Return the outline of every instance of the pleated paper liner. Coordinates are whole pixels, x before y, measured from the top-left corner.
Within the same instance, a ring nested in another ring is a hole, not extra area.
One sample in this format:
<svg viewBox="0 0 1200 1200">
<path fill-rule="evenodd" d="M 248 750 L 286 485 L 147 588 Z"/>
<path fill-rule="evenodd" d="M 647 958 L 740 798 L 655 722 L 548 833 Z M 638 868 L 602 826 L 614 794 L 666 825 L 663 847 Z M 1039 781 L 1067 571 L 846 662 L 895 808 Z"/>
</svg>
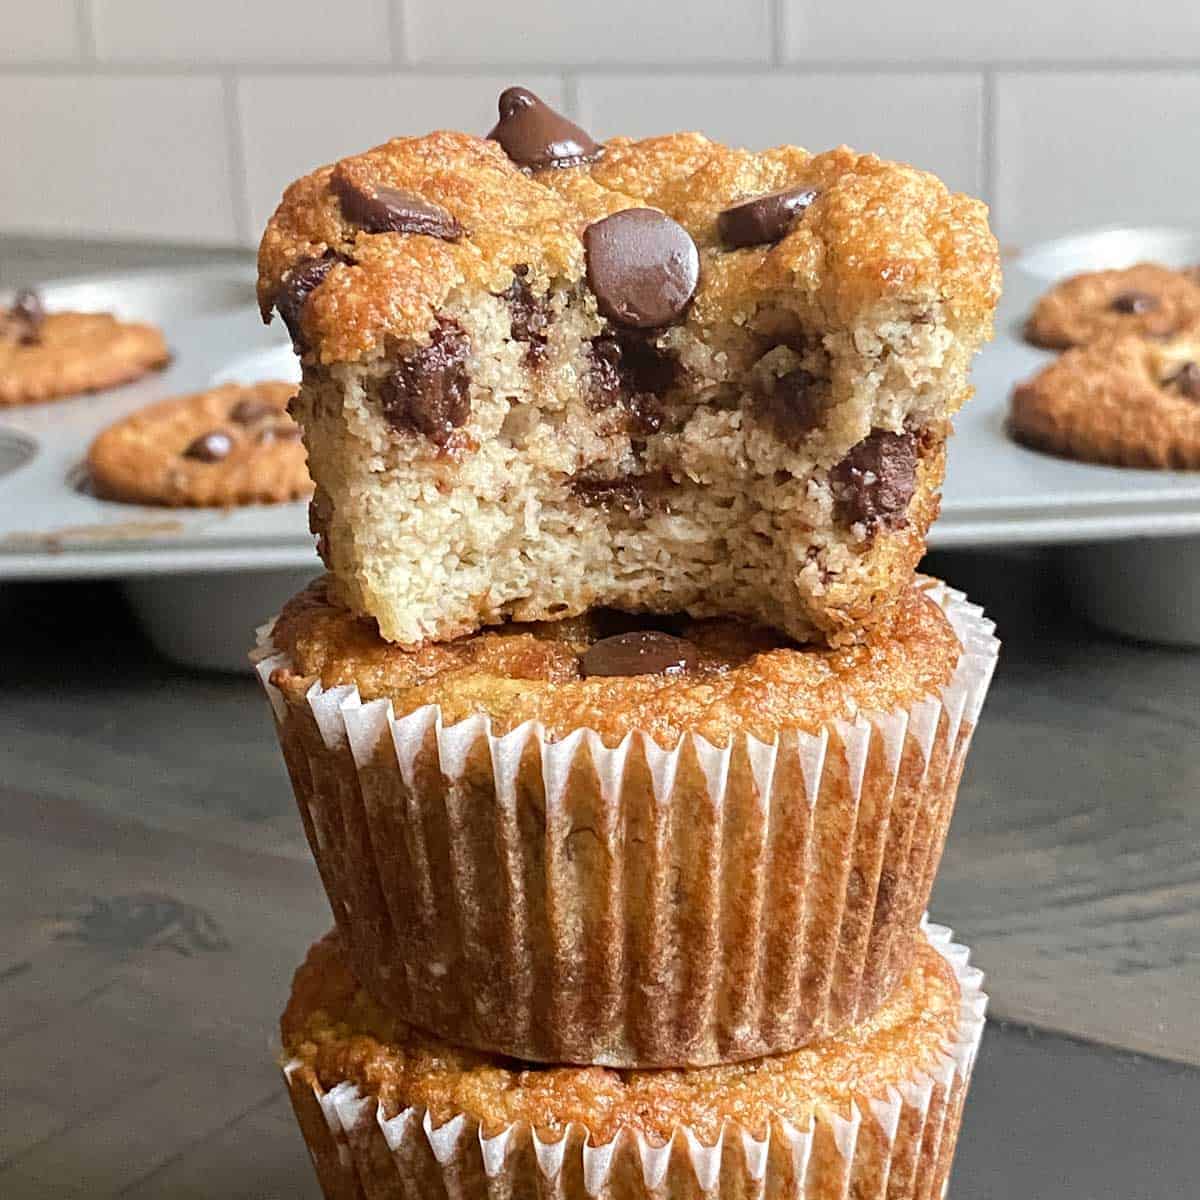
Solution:
<svg viewBox="0 0 1200 1200">
<path fill-rule="evenodd" d="M 688 1127 L 679 1127 L 661 1146 L 633 1129 L 622 1128 L 609 1143 L 593 1144 L 587 1129 L 572 1123 L 558 1140 L 544 1140 L 526 1123 L 514 1124 L 488 1137 L 476 1119 L 461 1113 L 435 1127 L 427 1110 L 409 1107 L 389 1117 L 380 1104 L 349 1082 L 324 1090 L 297 1059 L 282 1068 L 295 1112 L 326 1196 L 334 1200 L 495 1200 L 510 1197 L 576 1200 L 598 1197 L 628 1200 L 721 1196 L 721 1200 L 940 1200 L 946 1190 L 967 1089 L 984 1025 L 985 1002 L 981 972 L 969 965 L 967 949 L 952 943 L 949 929 L 929 924 L 928 939 L 954 968 L 961 994 L 957 1031 L 933 1064 L 913 1067 L 910 1077 L 858 1096 L 840 1112 L 818 1106 L 803 1128 L 775 1116 L 757 1133 L 727 1120 L 714 1144 L 706 1144 Z"/>
<path fill-rule="evenodd" d="M 379 1003 L 449 1041 L 526 1060 L 629 1066 L 702 1065 L 788 1051 L 874 1013 L 907 969 L 947 833 L 964 760 L 997 658 L 993 624 L 958 592 L 928 580 L 928 592 L 951 620 L 964 649 L 950 683 L 905 709 L 833 722 L 816 735 L 790 730 L 769 745 L 744 734 L 723 749 L 693 735 L 667 751 L 639 733 L 610 748 L 590 729 L 551 742 L 534 722 L 498 737 L 482 715 L 445 725 L 432 705 L 396 719 L 387 699 L 363 703 L 354 687 L 312 687 L 301 702 L 290 702 L 269 678 L 287 659 L 273 651 L 267 626 L 257 655 L 302 817 L 353 971 Z"/>
</svg>

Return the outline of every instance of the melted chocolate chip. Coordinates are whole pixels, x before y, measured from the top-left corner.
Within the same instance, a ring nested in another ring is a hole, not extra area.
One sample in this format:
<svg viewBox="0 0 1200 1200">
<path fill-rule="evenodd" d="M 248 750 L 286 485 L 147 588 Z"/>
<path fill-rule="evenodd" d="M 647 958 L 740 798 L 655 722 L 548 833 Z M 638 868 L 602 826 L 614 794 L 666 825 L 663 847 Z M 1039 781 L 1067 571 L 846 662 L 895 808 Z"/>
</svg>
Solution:
<svg viewBox="0 0 1200 1200">
<path fill-rule="evenodd" d="M 458 241 L 465 231 L 451 213 L 410 190 L 379 185 L 371 187 L 353 181 L 339 169 L 335 169 L 330 181 L 346 219 L 370 233 L 393 232 L 407 234 L 420 234 L 448 241 Z"/>
<path fill-rule="evenodd" d="M 46 314 L 40 296 L 32 289 L 23 289 L 16 294 L 10 313 L 17 327 L 17 339 L 20 344 L 33 344 L 38 341 L 42 324 L 45 320 Z"/>
<path fill-rule="evenodd" d="M 600 508 L 607 512 L 622 511 L 637 519 L 644 519 L 652 509 L 645 485 L 645 480 L 637 478 L 626 478 L 614 480 L 599 480 L 577 479 L 572 482 L 571 490 L 586 506 Z"/>
<path fill-rule="evenodd" d="M 221 430 L 212 430 L 194 439 L 183 451 L 183 457 L 206 463 L 216 463 L 226 458 L 232 450 L 233 442 L 229 434 Z"/>
<path fill-rule="evenodd" d="M 656 432 L 662 425 L 662 396 L 673 386 L 677 372 L 677 364 L 674 357 L 658 348 L 650 339 L 632 332 L 615 335 L 602 335 L 592 340 L 590 347 L 592 360 L 589 405 L 597 412 L 620 403 L 630 415 L 635 431 L 645 433 Z"/>
<path fill-rule="evenodd" d="M 817 378 L 804 369 L 794 369 L 777 378 L 770 392 L 758 400 L 757 407 L 759 414 L 772 423 L 777 435 L 790 445 L 797 445 L 810 433 L 819 427 L 825 409 L 816 390 Z"/>
<path fill-rule="evenodd" d="M 229 417 L 234 423 L 244 426 L 250 425 L 269 417 L 279 416 L 279 410 L 276 406 L 259 399 L 248 397 L 237 402 L 230 410 Z"/>
<path fill-rule="evenodd" d="M 551 108 L 532 92 L 522 87 L 510 87 L 501 94 L 498 104 L 499 120 L 486 138 L 497 141 L 511 160 L 522 169 L 569 168 L 598 159 L 604 150 L 585 131 Z"/>
<path fill-rule="evenodd" d="M 654 209 L 634 208 L 619 211 L 588 226 L 584 232 L 588 284 L 595 294 L 600 313 L 621 326 L 644 329 L 665 326 L 683 315 L 698 286 L 700 266 L 697 248 L 685 229 L 666 215 Z"/>
<path fill-rule="evenodd" d="M 794 220 L 802 215 L 818 194 L 817 188 L 793 187 L 772 192 L 745 200 L 723 210 L 718 215 L 717 222 L 719 235 L 727 247 L 737 248 L 776 242 L 786 236 Z"/>
<path fill-rule="evenodd" d="M 275 297 L 275 308 L 287 328 L 292 340 L 295 351 L 300 355 L 306 348 L 300 324 L 302 311 L 310 295 L 323 281 L 336 262 L 349 261 L 332 251 L 328 251 L 319 258 L 304 258 L 297 261 L 283 277 Z"/>
<path fill-rule="evenodd" d="M 870 531 L 881 525 L 897 529 L 905 524 L 908 505 L 916 489 L 917 441 L 915 434 L 876 430 L 852 448 L 845 458 L 833 468 L 832 479 L 837 493 L 839 514 L 847 524 L 863 523 Z"/>
<path fill-rule="evenodd" d="M 1159 307 L 1159 298 L 1145 291 L 1129 290 L 1117 294 L 1110 303 L 1110 308 L 1116 312 L 1128 315 L 1138 315 L 1155 310 Z"/>
<path fill-rule="evenodd" d="M 680 675 L 697 665 L 699 656 L 695 646 L 687 640 L 654 630 L 641 630 L 606 638 L 593 644 L 582 657 L 581 664 L 584 677 L 605 676 L 630 676 L 651 674 Z"/>
<path fill-rule="evenodd" d="M 500 296 L 510 305 L 511 339 L 527 344 L 526 357 L 531 364 L 536 364 L 544 358 L 550 321 L 550 312 L 544 300 L 535 296 L 527 281 L 528 266 L 522 264 L 514 267 L 514 278 L 512 283 Z"/>
<path fill-rule="evenodd" d="M 380 384 L 380 397 L 384 415 L 396 430 L 420 432 L 436 445 L 445 446 L 454 430 L 464 425 L 470 414 L 469 377 L 466 362 L 470 349 L 469 337 L 457 323 L 443 320 L 434 331 L 429 344 L 400 362 Z"/>
<path fill-rule="evenodd" d="M 1176 391 L 1188 400 L 1200 402 L 1200 363 L 1192 361 L 1183 364 L 1174 372 L 1163 381 L 1164 385 Z"/>
</svg>

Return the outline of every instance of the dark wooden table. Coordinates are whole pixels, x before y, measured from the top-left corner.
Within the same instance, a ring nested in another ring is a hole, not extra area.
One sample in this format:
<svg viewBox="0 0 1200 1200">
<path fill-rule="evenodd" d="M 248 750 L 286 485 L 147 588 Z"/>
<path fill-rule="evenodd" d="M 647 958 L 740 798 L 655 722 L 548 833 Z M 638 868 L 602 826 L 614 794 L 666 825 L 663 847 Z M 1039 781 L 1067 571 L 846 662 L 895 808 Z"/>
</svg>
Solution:
<svg viewBox="0 0 1200 1200">
<path fill-rule="evenodd" d="M 330 918 L 303 839 L 262 696 L 251 679 L 193 674 L 159 660 L 131 619 L 113 583 L 0 586 L 0 1197 L 284 1198 L 319 1194 L 272 1065 L 275 1022 L 294 966 Z M 1066 607 L 1052 554 L 935 555 L 928 565 L 990 607 L 1007 645 L 980 727 L 932 907 L 936 918 L 953 926 L 988 973 L 993 1015 L 969 1103 L 952 1193 L 957 1200 L 1170 1200 L 1198 1195 L 1200 1092 L 1200 654 L 1121 642 L 1083 628 Z M 24 272 L 0 269 L 0 285 L 52 274 L 62 256 L 22 244 Z M 88 268 L 161 256 L 85 248 L 76 255 Z"/>
</svg>

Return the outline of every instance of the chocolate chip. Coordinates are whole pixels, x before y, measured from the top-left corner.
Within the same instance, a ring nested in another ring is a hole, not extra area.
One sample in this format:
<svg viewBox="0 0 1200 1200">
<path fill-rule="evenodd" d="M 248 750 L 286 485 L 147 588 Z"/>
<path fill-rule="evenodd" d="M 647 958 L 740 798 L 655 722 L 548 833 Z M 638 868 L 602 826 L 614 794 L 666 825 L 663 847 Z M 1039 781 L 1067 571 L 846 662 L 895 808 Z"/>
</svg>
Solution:
<svg viewBox="0 0 1200 1200">
<path fill-rule="evenodd" d="M 806 187 L 793 187 L 768 193 L 742 201 L 721 211 L 717 219 L 718 231 L 723 242 L 731 249 L 776 242 L 786 236 L 793 221 L 802 215 L 818 194 L 818 189 Z"/>
<path fill-rule="evenodd" d="M 661 212 L 646 207 L 621 210 L 588 226 L 584 232 L 588 283 L 595 294 L 601 314 L 620 325 L 635 328 L 663 327 L 682 315 L 695 292 L 699 278 L 699 254 L 693 241 L 684 228 Z"/>
<path fill-rule="evenodd" d="M 15 319 L 18 328 L 17 340 L 22 344 L 33 344 L 38 341 L 41 327 L 45 320 L 46 314 L 40 296 L 31 289 L 23 289 L 15 295 L 10 315 Z"/>
<path fill-rule="evenodd" d="M 260 445 L 267 445 L 279 442 L 291 442 L 301 440 L 301 429 L 292 422 L 265 426 L 255 434 L 255 442 Z"/>
<path fill-rule="evenodd" d="M 527 281 L 528 266 L 523 264 L 514 267 L 514 279 L 508 288 L 499 296 L 509 304 L 512 339 L 527 344 L 526 357 L 530 363 L 535 364 L 543 359 L 546 350 L 547 334 L 551 318 L 545 301 L 535 296 Z"/>
<path fill-rule="evenodd" d="M 300 324 L 301 315 L 305 304 L 311 294 L 323 281 L 336 262 L 348 260 L 329 250 L 319 258 L 301 258 L 284 274 L 275 298 L 275 307 L 288 330 L 297 354 L 303 353 L 306 348 Z"/>
<path fill-rule="evenodd" d="M 654 630 L 644 630 L 622 634 L 597 641 L 582 655 L 581 666 L 585 677 L 633 676 L 650 674 L 681 675 L 698 664 L 698 653 L 694 645 L 687 640 Z"/>
<path fill-rule="evenodd" d="M 1110 308 L 1116 312 L 1128 315 L 1138 315 L 1155 310 L 1159 307 L 1159 299 L 1155 296 L 1144 291 L 1130 290 L 1117 294 L 1110 303 Z"/>
<path fill-rule="evenodd" d="M 1180 395 L 1192 401 L 1200 402 L 1200 363 L 1190 361 L 1183 364 L 1173 373 L 1164 380 L 1164 385 L 1178 391 Z"/>
<path fill-rule="evenodd" d="M 470 349 L 469 337 L 457 323 L 443 320 L 434 331 L 429 344 L 400 362 L 380 384 L 380 398 L 385 417 L 398 431 L 415 431 L 424 435 L 437 446 L 445 446 L 453 431 L 465 424 L 470 414 L 469 377 L 466 362 Z"/>
<path fill-rule="evenodd" d="M 904 525 L 908 505 L 916 489 L 917 441 L 915 434 L 876 430 L 852 448 L 845 458 L 833 468 L 832 477 L 837 495 L 839 514 L 847 524 L 861 523 L 871 530 L 880 525 L 896 529 Z"/>
<path fill-rule="evenodd" d="M 207 463 L 216 463 L 227 457 L 232 450 L 233 442 L 229 434 L 220 430 L 212 430 L 194 439 L 183 451 L 183 457 Z"/>
<path fill-rule="evenodd" d="M 824 411 L 822 400 L 816 389 L 818 378 L 805 370 L 796 368 L 775 379 L 773 387 L 767 394 L 759 398 L 756 407 L 761 417 L 772 423 L 778 436 L 790 445 L 797 445 L 810 433 L 820 426 Z"/>
<path fill-rule="evenodd" d="M 498 106 L 500 120 L 487 135 L 487 139 L 497 141 L 511 160 L 519 167 L 531 170 L 574 167 L 598 159 L 604 150 L 585 131 L 551 108 L 532 92 L 522 87 L 510 87 L 500 95 Z"/>
<path fill-rule="evenodd" d="M 615 335 L 601 335 L 590 342 L 591 370 L 589 405 L 598 412 L 617 404 L 622 405 L 630 415 L 635 430 L 644 433 L 656 432 L 662 425 L 661 397 L 673 386 L 677 373 L 677 363 L 673 356 L 661 350 L 649 339 L 636 333 L 622 333 Z"/>
<path fill-rule="evenodd" d="M 584 505 L 601 509 L 607 512 L 622 511 L 636 519 L 642 519 L 649 515 L 651 507 L 644 480 L 638 477 L 613 480 L 575 479 L 571 485 L 571 490 Z"/>
<path fill-rule="evenodd" d="M 346 219 L 370 233 L 393 232 L 407 234 L 421 234 L 447 241 L 458 241 L 465 231 L 451 213 L 410 190 L 385 186 L 362 185 L 352 180 L 339 168 L 334 171 L 330 181 Z"/>
<path fill-rule="evenodd" d="M 265 418 L 279 415 L 279 410 L 276 406 L 257 398 L 249 397 L 238 401 L 230 410 L 229 417 L 234 423 L 244 426 L 251 425 Z"/>
</svg>

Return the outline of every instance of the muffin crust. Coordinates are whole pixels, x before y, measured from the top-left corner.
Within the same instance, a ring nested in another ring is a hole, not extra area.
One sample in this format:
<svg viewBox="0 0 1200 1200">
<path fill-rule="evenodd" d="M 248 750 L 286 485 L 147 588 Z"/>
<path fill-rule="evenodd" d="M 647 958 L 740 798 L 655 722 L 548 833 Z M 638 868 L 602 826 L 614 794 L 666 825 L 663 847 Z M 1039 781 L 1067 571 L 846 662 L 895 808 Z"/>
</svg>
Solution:
<svg viewBox="0 0 1200 1200">
<path fill-rule="evenodd" d="M 820 1105 L 843 1111 L 856 1096 L 878 1096 L 932 1065 L 953 1038 L 959 1021 L 960 990 L 949 963 L 921 937 L 907 975 L 887 1003 L 865 1022 L 794 1052 L 743 1063 L 688 1070 L 637 1071 L 590 1067 L 531 1066 L 500 1057 L 463 1050 L 430 1037 L 382 1011 L 357 984 L 346 965 L 337 936 L 332 933 L 313 946 L 296 976 L 281 1028 L 285 1054 L 300 1061 L 308 1078 L 326 1089 L 348 1081 L 381 1102 L 388 1117 L 410 1106 L 426 1107 L 435 1126 L 465 1112 L 490 1136 L 513 1123 L 527 1123 L 543 1137 L 557 1137 L 573 1122 L 589 1130 L 593 1144 L 609 1143 L 623 1127 L 663 1143 L 680 1127 L 689 1127 L 705 1144 L 714 1144 L 725 1120 L 733 1120 L 760 1137 L 777 1117 L 803 1128 Z"/>
<path fill-rule="evenodd" d="M 504 733 L 529 720 L 540 721 L 553 740 L 580 728 L 594 729 L 610 745 L 635 729 L 649 733 L 662 746 L 673 746 L 684 733 L 700 734 L 715 744 L 726 744 L 731 736 L 745 732 L 769 743 L 785 728 L 815 732 L 826 722 L 865 710 L 891 711 L 936 690 L 950 679 L 962 649 L 942 610 L 916 586 L 899 599 L 888 623 L 857 644 L 836 649 L 797 646 L 773 630 L 722 620 L 673 619 L 666 625 L 647 618 L 604 612 L 552 623 L 512 624 L 445 643 L 430 642 L 411 652 L 380 639 L 375 624 L 329 602 L 324 578 L 286 604 L 271 639 L 292 661 L 274 672 L 272 682 L 295 700 L 315 681 L 327 687 L 354 683 L 363 699 L 390 698 L 397 718 L 429 704 L 439 705 L 447 725 L 479 712 L 489 715 L 495 733 Z M 597 639 L 638 628 L 668 628 L 697 647 L 697 666 L 681 674 L 585 678 L 580 661 Z"/>
</svg>

